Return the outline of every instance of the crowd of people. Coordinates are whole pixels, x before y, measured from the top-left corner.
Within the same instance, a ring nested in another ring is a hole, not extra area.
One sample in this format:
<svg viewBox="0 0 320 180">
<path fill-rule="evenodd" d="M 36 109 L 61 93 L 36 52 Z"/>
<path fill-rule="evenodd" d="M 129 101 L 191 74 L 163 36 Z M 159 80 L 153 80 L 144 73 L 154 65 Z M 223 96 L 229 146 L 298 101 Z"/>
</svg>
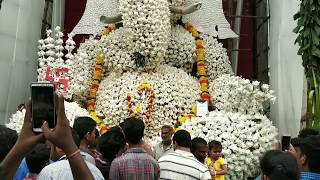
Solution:
<svg viewBox="0 0 320 180">
<path fill-rule="evenodd" d="M 112 127 L 105 133 L 100 135 L 96 128 L 96 122 L 89 117 L 79 117 L 75 119 L 73 127 L 69 127 L 69 122 L 65 114 L 63 97 L 57 97 L 57 125 L 52 131 L 45 122 L 42 127 L 43 133 L 35 134 L 32 130 L 32 123 L 30 109 L 30 103 L 26 105 L 26 113 L 23 126 L 19 135 L 15 131 L 0 125 L 0 180 L 31 180 L 35 179 L 44 180 L 95 179 L 100 180 L 104 179 L 143 180 L 161 179 L 184 180 L 192 179 L 211 180 L 224 180 L 228 172 L 227 157 L 223 157 L 223 148 L 221 142 L 215 140 L 208 142 L 202 138 L 198 137 L 192 139 L 190 133 L 185 130 L 179 130 L 175 132 L 171 125 L 166 125 L 161 128 L 161 142 L 152 148 L 143 140 L 145 125 L 141 119 L 131 118 L 124 119 L 119 125 Z M 266 180 L 320 180 L 320 136 L 316 130 L 305 129 L 300 132 L 299 137 L 292 139 L 292 143 L 287 151 L 271 150 L 265 153 L 260 162 L 261 174 L 257 179 Z"/>
</svg>

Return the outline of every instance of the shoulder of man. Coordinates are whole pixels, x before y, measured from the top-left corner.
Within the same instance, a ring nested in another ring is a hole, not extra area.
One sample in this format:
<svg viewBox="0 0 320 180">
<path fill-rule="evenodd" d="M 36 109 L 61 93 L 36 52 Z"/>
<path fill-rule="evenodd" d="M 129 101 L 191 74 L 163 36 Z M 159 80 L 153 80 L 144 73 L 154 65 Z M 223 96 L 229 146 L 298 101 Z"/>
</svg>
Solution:
<svg viewBox="0 0 320 180">
<path fill-rule="evenodd" d="M 169 159 L 173 159 L 171 158 L 177 154 L 176 152 L 171 152 L 169 153 L 164 155 L 159 158 L 158 162 L 165 161 Z"/>
<path fill-rule="evenodd" d="M 55 162 L 48 165 L 43 168 L 37 177 L 38 180 L 55 179 L 55 175 L 57 171 L 61 173 L 61 171 L 64 171 L 68 169 L 68 166 L 70 170 L 70 167 L 67 161 L 67 160 L 62 160 Z"/>
<path fill-rule="evenodd" d="M 89 169 L 94 177 L 95 180 L 104 180 L 104 178 L 101 172 L 96 166 L 89 162 L 85 161 Z"/>
</svg>

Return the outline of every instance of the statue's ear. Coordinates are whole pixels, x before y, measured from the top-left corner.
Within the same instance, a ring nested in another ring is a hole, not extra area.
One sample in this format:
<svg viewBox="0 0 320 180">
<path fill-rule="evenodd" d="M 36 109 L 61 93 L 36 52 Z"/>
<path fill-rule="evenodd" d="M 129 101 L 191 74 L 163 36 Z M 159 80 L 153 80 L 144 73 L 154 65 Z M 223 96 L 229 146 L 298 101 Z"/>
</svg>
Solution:
<svg viewBox="0 0 320 180">
<path fill-rule="evenodd" d="M 223 13 L 222 0 L 202 0 L 202 5 L 200 9 L 190 14 L 184 15 L 183 17 L 183 21 L 192 23 L 193 26 L 197 28 L 198 31 L 214 36 L 218 36 L 219 39 L 235 38 L 239 36 L 238 35 L 234 33 L 230 27 L 230 25 L 226 19 Z M 193 0 L 186 0 L 187 4 L 191 4 Z"/>
<path fill-rule="evenodd" d="M 198 3 L 195 3 L 191 5 L 183 7 L 171 6 L 170 7 L 171 14 L 172 13 L 183 15 L 190 14 L 200 9 L 202 4 L 201 2 L 196 2 Z"/>
<path fill-rule="evenodd" d="M 96 34 L 102 31 L 104 28 L 106 24 L 99 21 L 101 16 L 110 17 L 116 17 L 119 13 L 119 0 L 87 0 L 86 7 L 83 16 L 75 27 L 72 32 L 75 34 Z"/>
<path fill-rule="evenodd" d="M 120 14 L 117 15 L 108 17 L 104 16 L 101 16 L 100 18 L 100 22 L 104 24 L 114 24 L 122 21 L 122 15 Z"/>
</svg>

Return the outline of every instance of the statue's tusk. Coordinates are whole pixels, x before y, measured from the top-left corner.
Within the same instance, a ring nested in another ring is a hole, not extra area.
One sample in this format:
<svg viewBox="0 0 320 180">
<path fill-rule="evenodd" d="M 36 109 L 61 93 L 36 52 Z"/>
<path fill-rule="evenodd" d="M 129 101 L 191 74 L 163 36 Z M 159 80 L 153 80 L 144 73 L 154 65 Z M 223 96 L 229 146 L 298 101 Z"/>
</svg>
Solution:
<svg viewBox="0 0 320 180">
<path fill-rule="evenodd" d="M 170 10 L 172 13 L 184 15 L 192 13 L 200 9 L 202 4 L 201 2 L 196 2 L 198 3 L 195 3 L 192 5 L 186 7 L 182 6 L 181 7 L 179 6 L 170 6 Z"/>
<path fill-rule="evenodd" d="M 106 24 L 112 24 L 122 21 L 122 16 L 123 15 L 119 14 L 118 15 L 110 17 L 102 16 L 100 18 L 100 22 Z"/>
</svg>

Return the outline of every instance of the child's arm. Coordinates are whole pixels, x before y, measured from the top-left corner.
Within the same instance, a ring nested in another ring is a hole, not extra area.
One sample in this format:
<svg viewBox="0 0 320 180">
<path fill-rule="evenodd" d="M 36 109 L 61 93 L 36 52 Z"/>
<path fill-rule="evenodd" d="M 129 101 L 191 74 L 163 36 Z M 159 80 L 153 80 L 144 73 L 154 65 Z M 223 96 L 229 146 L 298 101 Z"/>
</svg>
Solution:
<svg viewBox="0 0 320 180">
<path fill-rule="evenodd" d="M 216 175 L 226 175 L 227 173 L 227 166 L 228 165 L 224 164 L 222 165 L 221 166 L 221 171 L 216 171 Z"/>
</svg>

